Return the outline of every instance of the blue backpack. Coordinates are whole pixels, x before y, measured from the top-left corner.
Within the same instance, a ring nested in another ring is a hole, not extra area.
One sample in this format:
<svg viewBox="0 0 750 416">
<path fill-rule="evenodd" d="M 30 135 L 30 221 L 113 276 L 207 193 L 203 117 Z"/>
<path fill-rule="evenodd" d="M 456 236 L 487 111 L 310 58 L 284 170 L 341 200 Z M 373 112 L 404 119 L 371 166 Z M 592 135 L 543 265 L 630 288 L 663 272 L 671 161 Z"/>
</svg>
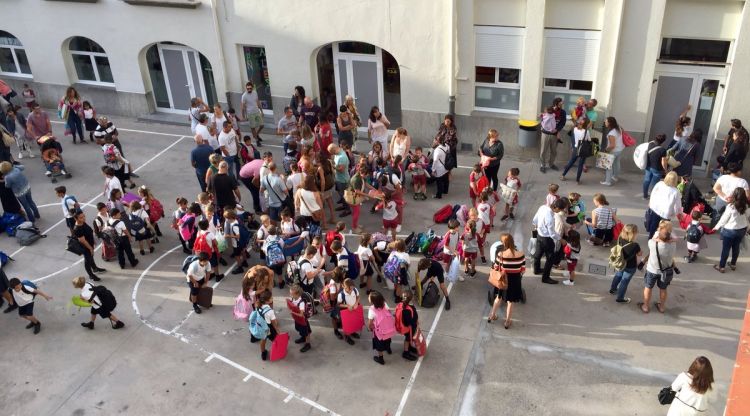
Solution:
<svg viewBox="0 0 750 416">
<path fill-rule="evenodd" d="M 399 257 L 394 255 L 388 259 L 383 268 L 383 276 L 392 282 L 397 283 L 400 279 L 400 271 L 401 267 L 404 262 Z"/>
<path fill-rule="evenodd" d="M 9 214 L 5 213 L 1 219 L 4 229 L 9 236 L 15 236 L 16 230 L 19 225 L 25 221 L 23 217 L 19 214 Z"/>
<path fill-rule="evenodd" d="M 277 266 L 282 265 L 286 262 L 284 254 L 282 249 L 278 241 L 273 241 L 267 246 L 266 251 L 266 262 L 269 267 Z"/>
<path fill-rule="evenodd" d="M 15 261 L 11 257 L 4 252 L 2 251 L 0 251 L 0 268 L 4 267 L 9 261 Z"/>
<path fill-rule="evenodd" d="M 144 220 L 138 215 L 132 213 L 129 215 L 130 225 L 130 229 L 133 234 L 140 234 L 142 230 L 144 230 L 146 225 L 145 224 Z"/>
<path fill-rule="evenodd" d="M 347 250 L 348 252 L 347 261 L 348 259 L 347 270 L 347 277 L 351 279 L 355 279 L 359 276 L 360 272 L 360 260 L 357 254 Z"/>
<path fill-rule="evenodd" d="M 242 248 L 246 248 L 248 245 L 250 241 L 251 235 L 249 231 L 242 221 L 238 221 L 239 228 L 239 232 L 238 247 Z"/>
<path fill-rule="evenodd" d="M 196 255 L 188 255 L 183 261 L 181 269 L 183 273 L 187 273 L 189 266 L 195 261 L 199 259 L 200 258 Z"/>
<path fill-rule="evenodd" d="M 265 307 L 268 305 L 264 305 L 264 306 L 255 310 L 250 314 L 249 321 L 249 332 L 253 337 L 261 340 L 266 338 L 269 331 L 269 327 L 263 315 L 269 310 Z"/>
</svg>

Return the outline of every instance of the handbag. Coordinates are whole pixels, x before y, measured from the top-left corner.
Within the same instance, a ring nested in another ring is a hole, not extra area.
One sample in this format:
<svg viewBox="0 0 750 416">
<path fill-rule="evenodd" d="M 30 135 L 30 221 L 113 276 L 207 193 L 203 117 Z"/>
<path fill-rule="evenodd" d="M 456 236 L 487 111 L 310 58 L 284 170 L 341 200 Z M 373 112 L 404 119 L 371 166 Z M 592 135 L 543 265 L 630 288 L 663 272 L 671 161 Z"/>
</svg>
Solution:
<svg viewBox="0 0 750 416">
<path fill-rule="evenodd" d="M 672 390 L 670 385 L 661 389 L 658 394 L 658 399 L 660 404 L 663 405 L 671 404 L 676 396 L 676 391 Z"/>
<path fill-rule="evenodd" d="M 83 255 L 85 248 L 77 238 L 72 236 L 68 236 L 67 244 L 65 249 L 70 252 L 79 256 Z"/>
<path fill-rule="evenodd" d="M 601 168 L 605 170 L 609 170 L 613 168 L 612 167 L 614 159 L 614 155 L 600 151 L 596 156 L 596 167 Z"/>
<path fill-rule="evenodd" d="M 488 279 L 488 282 L 493 286 L 499 290 L 506 290 L 508 286 L 507 276 L 506 271 L 498 270 L 493 267 L 490 271 Z"/>
<path fill-rule="evenodd" d="M 667 162 L 668 166 L 672 169 L 675 169 L 681 166 L 682 162 L 678 161 L 674 156 L 670 155 L 671 156 L 668 156 Z"/>
<path fill-rule="evenodd" d="M 301 193 L 300 195 L 300 199 L 305 206 L 310 213 L 311 211 L 311 215 L 314 221 L 319 222 L 323 220 L 324 213 L 322 209 L 319 209 L 315 211 L 311 210 L 304 197 Z"/>
<path fill-rule="evenodd" d="M 674 275 L 674 268 L 671 266 L 664 268 L 662 265 L 660 256 L 658 248 L 658 240 L 655 245 L 656 249 L 657 259 L 660 271 L 661 271 L 660 279 L 666 284 L 668 285 L 671 281 Z"/>
<path fill-rule="evenodd" d="M 588 130 L 585 130 L 584 136 L 578 146 L 578 151 L 577 155 L 581 158 L 586 158 L 590 157 L 593 153 L 593 147 L 591 141 L 586 139 L 588 135 Z"/>
</svg>

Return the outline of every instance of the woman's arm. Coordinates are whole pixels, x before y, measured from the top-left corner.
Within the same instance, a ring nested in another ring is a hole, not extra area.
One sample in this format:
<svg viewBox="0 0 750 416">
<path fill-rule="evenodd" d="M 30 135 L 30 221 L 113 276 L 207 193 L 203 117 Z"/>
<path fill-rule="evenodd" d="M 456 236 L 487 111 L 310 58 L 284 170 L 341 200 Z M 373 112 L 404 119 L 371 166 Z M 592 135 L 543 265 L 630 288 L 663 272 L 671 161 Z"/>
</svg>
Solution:
<svg viewBox="0 0 750 416">
<path fill-rule="evenodd" d="M 606 152 L 611 152 L 616 146 L 616 140 L 615 136 L 611 135 L 609 135 L 607 136 L 608 140 L 608 144 L 606 150 Z"/>
<path fill-rule="evenodd" d="M 662 157 L 660 161 L 664 171 L 668 171 L 669 169 L 668 158 L 666 157 Z"/>
<path fill-rule="evenodd" d="M 380 120 L 386 128 L 389 128 L 391 124 L 386 115 L 381 113 L 381 118 Z"/>
</svg>

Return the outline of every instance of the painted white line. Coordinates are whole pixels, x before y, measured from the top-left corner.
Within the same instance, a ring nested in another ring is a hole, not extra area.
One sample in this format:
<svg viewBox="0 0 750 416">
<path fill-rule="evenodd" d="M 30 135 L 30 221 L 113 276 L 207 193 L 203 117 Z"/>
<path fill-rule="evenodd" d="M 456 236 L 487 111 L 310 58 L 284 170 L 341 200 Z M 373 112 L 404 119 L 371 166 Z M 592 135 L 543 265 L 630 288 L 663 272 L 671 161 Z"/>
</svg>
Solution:
<svg viewBox="0 0 750 416">
<path fill-rule="evenodd" d="M 294 395 L 293 394 L 289 394 L 283 401 L 285 404 L 292 400 L 293 397 L 294 399 Z"/>
<path fill-rule="evenodd" d="M 243 377 L 243 382 L 245 382 L 249 381 L 252 377 L 252 375 L 248 374 L 244 379 Z"/>
<path fill-rule="evenodd" d="M 418 358 L 418 360 L 413 370 L 402 397 L 399 406 L 393 416 L 400 416 L 403 411 L 411 391 L 412 391 L 415 381 L 424 358 L 424 356 Z M 445 297 L 443 297 L 441 304 L 428 333 L 426 339 L 426 346 L 429 347 L 431 340 L 444 309 L 445 301 Z M 454 283 L 450 283 L 447 288 L 449 295 Z"/>
<path fill-rule="evenodd" d="M 37 283 L 45 280 L 60 274 L 80 264 L 84 261 L 84 258 L 81 258 L 70 265 L 44 276 L 31 280 L 35 283 Z M 100 249 L 102 244 L 101 243 L 94 248 L 94 253 Z"/>
<path fill-rule="evenodd" d="M 37 208 L 44 208 L 52 206 L 60 206 L 61 204 L 60 202 L 56 202 L 54 203 L 50 203 L 39 205 L 37 205 Z M 94 207 L 97 205 L 86 203 L 82 203 L 84 204 L 78 204 L 85 207 Z"/>
<path fill-rule="evenodd" d="M 120 131 L 139 133 L 147 134 L 151 134 L 167 136 L 176 137 L 185 136 L 178 134 L 174 134 L 157 132 L 140 130 L 121 128 L 118 127 L 117 130 Z M 65 124 L 65 122 L 59 121 L 51 121 L 51 123 L 58 124 Z"/>
</svg>

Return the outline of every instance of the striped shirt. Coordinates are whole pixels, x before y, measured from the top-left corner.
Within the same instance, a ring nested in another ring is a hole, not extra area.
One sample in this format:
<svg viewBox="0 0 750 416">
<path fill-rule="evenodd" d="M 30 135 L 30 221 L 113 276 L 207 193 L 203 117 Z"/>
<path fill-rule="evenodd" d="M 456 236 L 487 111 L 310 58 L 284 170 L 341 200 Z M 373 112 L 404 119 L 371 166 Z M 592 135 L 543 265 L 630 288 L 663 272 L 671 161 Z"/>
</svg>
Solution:
<svg viewBox="0 0 750 416">
<path fill-rule="evenodd" d="M 614 210 L 606 206 L 602 206 L 595 209 L 593 212 L 596 213 L 597 218 L 596 229 L 610 229 L 614 227 L 614 222 L 613 220 Z"/>
<path fill-rule="evenodd" d="M 495 264 L 500 266 L 502 270 L 508 273 L 514 274 L 521 273 L 525 270 L 525 255 L 521 252 L 516 252 L 516 257 L 502 257 L 502 252 L 498 252 L 497 256 L 495 260 Z"/>
</svg>

